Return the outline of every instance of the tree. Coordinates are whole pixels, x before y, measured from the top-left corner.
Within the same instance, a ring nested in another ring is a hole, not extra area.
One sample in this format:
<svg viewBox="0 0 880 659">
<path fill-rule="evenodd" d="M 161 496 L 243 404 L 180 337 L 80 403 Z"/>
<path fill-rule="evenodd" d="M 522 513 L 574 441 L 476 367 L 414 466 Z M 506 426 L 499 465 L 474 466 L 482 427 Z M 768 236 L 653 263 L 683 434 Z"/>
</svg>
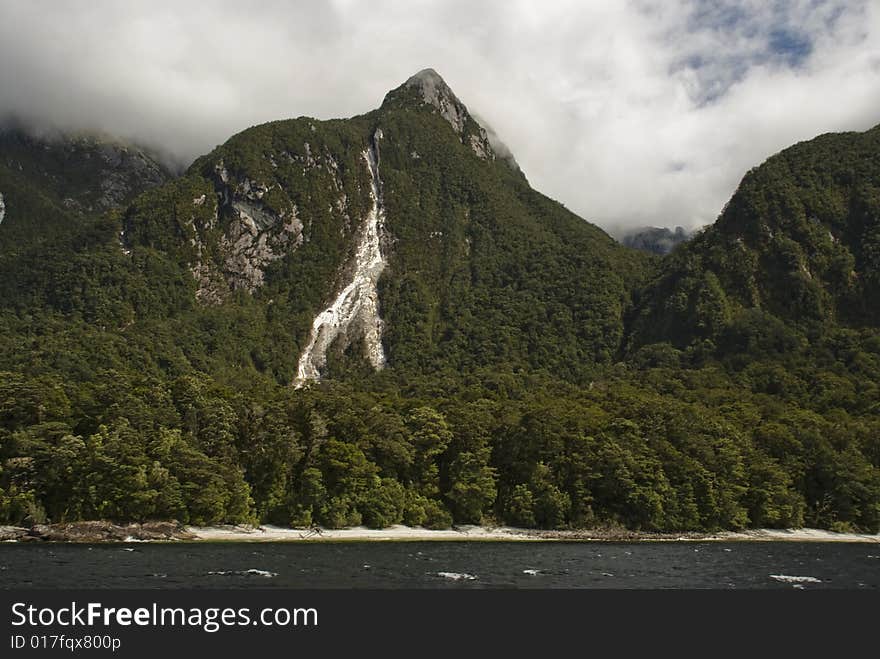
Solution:
<svg viewBox="0 0 880 659">
<path fill-rule="evenodd" d="M 410 414 L 407 424 L 410 430 L 414 451 L 412 480 L 423 494 L 431 499 L 439 496 L 439 480 L 440 468 L 439 459 L 449 445 L 452 440 L 452 434 L 443 415 L 430 407 L 422 407 L 415 410 Z"/>
<path fill-rule="evenodd" d="M 449 479 L 451 487 L 446 496 L 450 502 L 454 519 L 460 523 L 480 523 L 484 513 L 493 503 L 497 494 L 495 483 L 496 477 L 495 469 L 488 465 L 490 449 L 482 449 L 476 453 L 468 452 L 459 453 L 452 461 L 449 471 Z"/>
</svg>

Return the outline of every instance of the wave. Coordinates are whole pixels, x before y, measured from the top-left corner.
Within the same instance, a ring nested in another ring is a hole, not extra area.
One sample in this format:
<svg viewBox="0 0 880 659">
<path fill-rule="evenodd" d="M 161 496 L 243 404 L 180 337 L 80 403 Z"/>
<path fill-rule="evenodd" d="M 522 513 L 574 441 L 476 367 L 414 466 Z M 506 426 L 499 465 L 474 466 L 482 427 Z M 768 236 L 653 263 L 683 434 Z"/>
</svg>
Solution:
<svg viewBox="0 0 880 659">
<path fill-rule="evenodd" d="M 210 571 L 206 574 L 210 576 L 228 576 L 232 575 L 239 576 L 258 576 L 268 578 L 272 578 L 278 576 L 277 573 L 265 570 L 255 569 L 249 569 L 247 570 L 225 571 Z"/>
<path fill-rule="evenodd" d="M 437 575 L 443 578 L 454 580 L 477 580 L 478 576 L 466 573 L 446 572 L 438 572 Z"/>
<path fill-rule="evenodd" d="M 822 583 L 822 580 L 811 576 L 802 576 L 780 575 L 769 575 L 771 579 L 786 583 L 795 583 L 799 584 L 806 583 Z"/>
</svg>

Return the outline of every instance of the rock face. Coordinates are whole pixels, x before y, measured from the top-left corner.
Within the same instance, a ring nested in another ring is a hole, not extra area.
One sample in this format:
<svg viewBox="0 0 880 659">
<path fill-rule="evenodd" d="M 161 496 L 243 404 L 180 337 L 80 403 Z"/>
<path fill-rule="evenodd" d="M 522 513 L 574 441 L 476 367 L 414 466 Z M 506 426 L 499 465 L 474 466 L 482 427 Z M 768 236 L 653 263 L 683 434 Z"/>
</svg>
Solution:
<svg viewBox="0 0 880 659">
<path fill-rule="evenodd" d="M 219 304 L 226 300 L 232 291 L 241 290 L 253 293 L 264 284 L 265 272 L 268 265 L 296 249 L 303 243 L 303 225 L 297 214 L 297 206 L 286 197 L 280 184 L 260 182 L 245 176 L 235 179 L 230 175 L 222 159 L 216 163 L 210 176 L 215 192 L 210 198 L 204 193 L 192 198 L 185 223 L 194 255 L 189 268 L 197 282 L 196 299 L 203 304 Z M 281 201 L 279 210 L 269 204 L 266 199 L 271 192 Z"/>
<path fill-rule="evenodd" d="M 465 128 L 466 121 L 469 115 L 465 106 L 455 95 L 440 75 L 433 69 L 427 68 L 410 77 L 405 84 L 407 88 L 416 89 L 421 95 L 424 102 L 437 108 L 440 115 L 451 124 L 457 133 L 462 134 Z"/>
<path fill-rule="evenodd" d="M 215 167 L 214 184 L 217 198 L 213 204 L 214 215 L 200 227 L 193 226 L 196 235 L 195 242 L 199 257 L 191 269 L 199 282 L 196 297 L 204 303 L 220 303 L 231 290 L 245 290 L 252 293 L 264 283 L 265 268 L 303 243 L 303 224 L 297 216 L 297 207 L 287 199 L 282 210 L 273 210 L 264 199 L 269 192 L 276 188 L 283 193 L 279 185 L 259 182 L 246 177 L 239 181 L 232 181 L 222 159 Z M 219 271 L 209 265 L 204 253 L 207 248 L 203 235 L 219 226 L 221 218 L 227 219 L 225 230 L 218 245 L 222 261 Z M 194 207 L 205 206 L 206 196 L 202 195 L 192 200 Z"/>
<path fill-rule="evenodd" d="M 95 156 L 101 160 L 100 195 L 96 197 L 96 206 L 100 209 L 107 209 L 120 206 L 134 194 L 144 187 L 154 187 L 168 180 L 168 175 L 162 166 L 140 149 L 119 144 L 102 144 L 85 140 L 78 142 L 74 142 L 71 148 L 94 149 Z"/>
<path fill-rule="evenodd" d="M 348 268 L 351 272 L 351 279 L 327 309 L 318 314 L 313 323 L 309 341 L 299 360 L 295 385 L 298 389 L 310 380 L 321 379 L 321 370 L 326 364 L 327 349 L 341 336 L 347 346 L 356 337 L 362 337 L 366 348 L 366 357 L 375 370 L 380 370 L 385 364 L 385 356 L 381 341 L 382 321 L 379 314 L 378 292 L 377 283 L 387 263 L 382 251 L 381 235 L 384 231 L 385 210 L 382 198 L 382 185 L 379 173 L 379 142 L 383 136 L 379 128 L 373 134 L 370 147 L 362 154 L 370 175 L 372 204 L 359 234 L 353 261 Z"/>
<path fill-rule="evenodd" d="M 301 244 L 303 225 L 296 215 L 296 207 L 292 206 L 288 216 L 276 216 L 257 205 L 242 201 L 235 201 L 232 205 L 237 217 L 230 226 L 223 243 L 227 252 L 225 263 L 232 289 L 240 288 L 252 292 L 263 284 L 265 266 Z"/>
<path fill-rule="evenodd" d="M 101 212 L 120 207 L 144 190 L 163 184 L 172 178 L 170 172 L 155 158 L 137 146 L 92 135 L 66 135 L 34 136 L 18 125 L 0 126 L 0 152 L 3 158 L 0 165 L 39 184 L 43 192 L 58 198 L 66 209 L 81 213 Z"/>
<path fill-rule="evenodd" d="M 487 130 L 470 115 L 466 107 L 457 97 L 440 75 L 433 69 L 427 68 L 410 77 L 403 86 L 407 89 L 414 90 L 420 95 L 423 102 L 434 107 L 442 118 L 449 122 L 464 144 L 468 145 L 477 156 L 485 160 L 495 160 L 496 156 Z"/>
</svg>

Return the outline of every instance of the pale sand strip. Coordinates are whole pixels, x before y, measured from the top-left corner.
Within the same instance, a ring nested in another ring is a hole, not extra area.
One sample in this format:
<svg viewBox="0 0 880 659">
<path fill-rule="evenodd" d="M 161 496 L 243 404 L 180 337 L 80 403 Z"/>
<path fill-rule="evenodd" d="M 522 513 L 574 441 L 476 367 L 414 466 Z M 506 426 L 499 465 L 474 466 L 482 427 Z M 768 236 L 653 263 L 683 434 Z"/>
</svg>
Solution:
<svg viewBox="0 0 880 659">
<path fill-rule="evenodd" d="M 399 525 L 383 529 L 371 529 L 364 527 L 341 529 L 295 529 L 272 526 L 249 527 L 245 526 L 199 527 L 186 527 L 197 540 L 266 542 L 287 541 L 428 541 L 434 540 L 451 541 L 534 541 L 538 540 L 697 541 L 795 541 L 880 543 L 880 535 L 839 533 L 815 529 L 792 529 L 788 530 L 762 529 L 739 532 L 721 532 L 713 534 L 660 534 L 597 530 L 549 531 L 503 527 L 460 526 L 455 529 L 435 530 Z"/>
<path fill-rule="evenodd" d="M 740 532 L 724 532 L 715 535 L 720 540 L 741 540 L 752 541 L 757 540 L 810 542 L 808 541 L 825 542 L 855 542 L 880 543 L 880 534 L 837 533 L 819 529 L 801 528 L 803 529 L 759 529 Z"/>
<path fill-rule="evenodd" d="M 477 526 L 462 526 L 455 529 L 436 530 L 398 525 L 382 529 L 372 529 L 365 527 L 355 527 L 342 529 L 286 528 L 268 525 L 259 527 L 237 526 L 207 527 L 189 527 L 185 529 L 199 540 L 228 541 L 338 541 L 351 540 L 355 541 L 408 540 L 526 540 L 543 539 L 532 531 L 509 528 L 489 528 Z"/>
</svg>

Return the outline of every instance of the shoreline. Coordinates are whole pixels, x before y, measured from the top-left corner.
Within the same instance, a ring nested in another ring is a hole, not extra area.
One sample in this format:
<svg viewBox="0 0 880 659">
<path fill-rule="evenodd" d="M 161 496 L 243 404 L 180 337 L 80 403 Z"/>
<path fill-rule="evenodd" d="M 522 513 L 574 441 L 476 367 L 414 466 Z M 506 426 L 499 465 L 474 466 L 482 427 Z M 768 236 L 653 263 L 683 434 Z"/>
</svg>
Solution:
<svg viewBox="0 0 880 659">
<path fill-rule="evenodd" d="M 819 529 L 756 529 L 741 531 L 662 533 L 639 532 L 622 529 L 541 530 L 509 527 L 461 526 L 450 529 L 436 530 L 398 525 L 382 529 L 355 527 L 342 529 L 304 528 L 287 528 L 268 525 L 262 526 L 229 525 L 205 527 L 189 526 L 174 522 L 149 522 L 141 524 L 114 524 L 103 520 L 65 524 L 41 525 L 30 528 L 0 526 L 0 542 L 22 543 L 31 542 L 60 542 L 64 543 L 207 542 L 376 542 L 439 541 L 472 542 L 505 541 L 528 542 L 557 541 L 604 542 L 821 542 L 880 543 L 880 534 L 837 533 Z"/>
<path fill-rule="evenodd" d="M 818 529 L 757 529 L 737 532 L 727 531 L 712 533 L 691 532 L 675 533 L 656 533 L 631 531 L 616 529 L 548 530 L 502 527 L 462 526 L 455 529 L 435 530 L 398 525 L 383 529 L 371 529 L 364 527 L 341 529 L 290 529 L 270 526 L 252 527 L 187 527 L 196 541 L 267 542 L 419 541 L 457 541 L 461 542 L 494 541 L 538 542 L 545 541 L 620 542 L 842 542 L 880 543 L 880 534 L 837 533 Z"/>
</svg>

